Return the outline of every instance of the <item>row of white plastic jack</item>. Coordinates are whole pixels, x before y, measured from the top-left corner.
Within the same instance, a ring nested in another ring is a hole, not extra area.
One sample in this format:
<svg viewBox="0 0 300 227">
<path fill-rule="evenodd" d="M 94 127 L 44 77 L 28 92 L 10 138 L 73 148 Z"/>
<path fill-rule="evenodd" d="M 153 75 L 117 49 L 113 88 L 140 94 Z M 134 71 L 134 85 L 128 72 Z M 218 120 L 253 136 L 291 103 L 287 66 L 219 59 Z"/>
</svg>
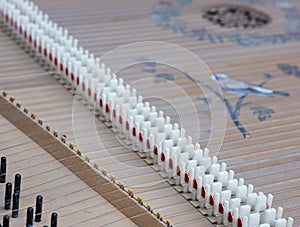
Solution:
<svg viewBox="0 0 300 227">
<path fill-rule="evenodd" d="M 0 13 L 4 21 L 21 40 L 31 46 L 38 56 L 46 61 L 80 94 L 104 116 L 107 122 L 111 122 L 114 129 L 125 136 L 127 140 L 138 146 L 141 152 L 146 152 L 149 158 L 153 158 L 154 164 L 158 164 L 163 171 L 168 173 L 169 178 L 174 178 L 177 185 L 183 185 L 183 192 L 191 192 L 193 200 L 199 201 L 199 205 L 208 209 L 208 215 L 215 215 L 219 224 L 229 224 L 240 227 L 253 226 L 260 226 L 293 227 L 293 218 L 282 218 L 283 208 L 272 208 L 273 197 L 270 193 L 267 197 L 262 193 L 254 193 L 252 185 L 245 186 L 243 178 L 235 179 L 233 170 L 227 171 L 225 163 L 219 164 L 216 157 L 209 157 L 208 149 L 201 150 L 200 144 L 192 144 L 192 137 L 186 137 L 184 128 L 179 129 L 178 124 L 171 124 L 171 117 L 164 117 L 162 112 L 157 112 L 156 108 L 143 100 L 142 96 L 136 96 L 136 89 L 131 89 L 129 85 L 124 86 L 122 78 L 117 78 L 115 74 L 111 74 L 111 70 L 86 50 L 78 46 L 78 41 L 72 37 L 68 35 L 68 31 L 54 23 L 31 1 L 9 0 L 11 1 L 0 0 Z"/>
</svg>

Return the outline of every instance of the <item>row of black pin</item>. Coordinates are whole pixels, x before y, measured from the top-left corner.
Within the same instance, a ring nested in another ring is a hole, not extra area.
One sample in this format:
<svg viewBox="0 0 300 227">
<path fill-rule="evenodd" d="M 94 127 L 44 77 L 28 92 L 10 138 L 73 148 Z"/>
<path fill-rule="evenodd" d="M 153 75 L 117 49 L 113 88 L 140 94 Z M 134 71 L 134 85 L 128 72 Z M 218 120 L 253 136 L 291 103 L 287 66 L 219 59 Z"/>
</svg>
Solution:
<svg viewBox="0 0 300 227">
<path fill-rule="evenodd" d="M 14 192 L 12 196 L 12 183 L 7 181 L 5 189 L 4 205 L 4 209 L 9 210 L 11 207 L 11 196 L 13 201 L 12 204 L 12 217 L 14 218 L 18 217 L 19 207 L 20 194 L 21 184 L 21 176 L 20 174 L 16 174 L 15 176 L 14 187 Z"/>
<path fill-rule="evenodd" d="M 15 181 L 13 197 L 12 210 L 12 218 L 17 218 L 19 213 L 19 201 L 20 195 L 21 179 L 21 175 L 16 173 L 15 177 Z M 43 196 L 39 195 L 36 198 L 36 206 L 34 222 L 41 222 L 42 214 L 43 200 Z M 11 206 L 12 185 L 10 182 L 6 183 L 5 198 L 5 202 L 4 209 L 9 210 Z M 27 212 L 26 227 L 30 227 L 33 226 L 33 209 L 32 207 L 28 207 Z M 51 217 L 51 227 L 56 227 L 57 225 L 57 215 L 58 214 L 54 213 Z"/>
<path fill-rule="evenodd" d="M 32 207 L 28 207 L 27 210 L 26 227 L 32 227 L 33 225 L 33 219 L 34 209 Z M 57 227 L 57 215 L 58 217 L 57 213 L 53 212 L 51 215 L 51 219 L 50 226 L 53 227 Z M 38 221 L 37 220 L 37 212 L 38 206 L 36 209 L 35 221 L 37 222 L 39 222 L 41 221 L 40 217 L 41 219 L 41 213 L 39 213 L 38 219 L 39 217 Z M 48 226 L 43 226 L 46 227 Z"/>
<path fill-rule="evenodd" d="M 1 157 L 1 161 L 0 172 L 0 183 L 5 183 L 6 179 L 6 157 Z"/>
<path fill-rule="evenodd" d="M 33 208 L 31 207 L 30 206 L 27 210 L 27 216 L 26 223 L 26 227 L 32 227 L 33 225 Z M 57 213 L 53 212 L 51 215 L 50 227 L 57 227 Z M 3 222 L 2 226 L 0 223 L 0 227 L 9 227 L 10 221 L 10 217 L 8 215 L 4 215 L 3 218 Z M 45 227 L 49 227 L 46 225 L 42 226 Z"/>
<path fill-rule="evenodd" d="M 9 182 L 6 183 L 4 200 L 4 209 L 9 210 L 11 207 L 11 197 L 12 199 L 12 218 L 17 218 L 19 213 L 19 206 L 21 186 L 21 177 L 20 173 L 15 175 L 14 186 L 14 192 L 12 196 L 12 184 L 13 183 Z M 39 194 L 36 198 L 36 206 L 34 222 L 41 222 L 42 212 L 43 201 L 43 197 Z M 5 183 L 6 179 L 6 157 L 1 157 L 0 176 L 0 183 Z M 34 211 L 32 207 L 28 207 L 27 210 L 26 227 L 30 227 L 33 226 L 33 217 Z M 57 212 L 56 214 L 55 212 L 51 214 L 51 227 L 57 227 Z M 10 217 L 6 214 L 3 218 L 3 227 L 9 227 L 9 221 Z M 1 227 L 1 223 L 0 226 Z"/>
<path fill-rule="evenodd" d="M 41 222 L 42 213 L 43 197 L 40 195 L 39 194 L 36 198 L 36 205 L 35 216 L 34 221 L 37 222 Z M 28 227 L 33 225 L 33 217 L 34 209 L 32 207 L 28 207 L 27 209 L 27 213 L 26 226 L 28 226 Z"/>
</svg>

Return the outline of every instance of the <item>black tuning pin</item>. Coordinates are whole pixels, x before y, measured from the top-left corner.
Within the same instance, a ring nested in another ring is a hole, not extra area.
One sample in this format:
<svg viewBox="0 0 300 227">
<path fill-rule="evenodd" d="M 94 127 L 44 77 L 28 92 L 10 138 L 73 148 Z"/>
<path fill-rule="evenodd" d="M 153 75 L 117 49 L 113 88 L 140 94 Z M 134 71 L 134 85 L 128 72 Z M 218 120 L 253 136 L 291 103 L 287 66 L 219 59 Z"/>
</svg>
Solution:
<svg viewBox="0 0 300 227">
<path fill-rule="evenodd" d="M 19 195 L 20 196 L 18 192 L 14 192 L 13 197 L 12 213 L 12 217 L 15 218 L 19 217 L 18 216 L 19 210 L 19 197 L 20 199 Z"/>
<path fill-rule="evenodd" d="M 9 210 L 11 206 L 11 202 L 12 190 L 12 185 L 9 181 L 8 183 L 6 183 L 5 193 L 4 204 L 4 209 Z"/>
<path fill-rule="evenodd" d="M 27 210 L 26 226 L 27 227 L 32 227 L 33 225 L 33 209 L 32 207 L 28 207 Z"/>
<path fill-rule="evenodd" d="M 14 193 L 18 192 L 16 193 L 20 194 L 21 186 L 21 175 L 20 174 L 16 174 L 15 176 L 14 187 Z"/>
<path fill-rule="evenodd" d="M 6 157 L 1 157 L 1 162 L 0 177 L 0 183 L 5 183 L 6 177 Z"/>
<path fill-rule="evenodd" d="M 57 213 L 53 212 L 51 215 L 51 223 L 50 227 L 57 227 L 57 217 L 58 217 Z"/>
<path fill-rule="evenodd" d="M 9 227 L 9 219 L 10 219 L 8 215 L 4 215 L 3 218 L 3 227 Z"/>
<path fill-rule="evenodd" d="M 35 222 L 40 222 L 41 220 L 42 213 L 43 197 L 40 195 L 39 194 L 36 198 L 36 203 L 35 218 Z"/>
</svg>

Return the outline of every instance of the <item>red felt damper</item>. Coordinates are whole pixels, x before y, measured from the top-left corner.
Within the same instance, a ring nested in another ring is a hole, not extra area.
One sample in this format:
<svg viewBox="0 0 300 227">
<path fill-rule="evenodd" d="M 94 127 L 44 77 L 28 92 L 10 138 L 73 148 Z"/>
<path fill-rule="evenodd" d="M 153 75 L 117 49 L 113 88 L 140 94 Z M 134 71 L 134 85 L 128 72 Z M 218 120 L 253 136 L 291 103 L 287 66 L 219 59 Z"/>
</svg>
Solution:
<svg viewBox="0 0 300 227">
<path fill-rule="evenodd" d="M 189 173 L 186 172 L 184 176 L 184 179 L 185 183 L 189 183 Z"/>
<path fill-rule="evenodd" d="M 180 168 L 181 167 L 177 166 L 177 176 L 180 176 L 181 172 Z"/>
<path fill-rule="evenodd" d="M 158 150 L 157 146 L 154 146 L 154 155 L 158 155 Z"/>
<path fill-rule="evenodd" d="M 113 118 L 116 118 L 116 111 L 117 110 L 113 109 Z"/>
<path fill-rule="evenodd" d="M 66 66 L 65 71 L 65 72 L 68 77 L 69 73 L 68 66 L 67 68 Z"/>
<path fill-rule="evenodd" d="M 206 194 L 206 188 L 203 186 L 202 185 L 201 194 L 202 198 L 205 198 Z"/>
<path fill-rule="evenodd" d="M 64 69 L 63 65 L 64 64 L 60 63 L 60 70 L 63 71 Z M 41 47 L 41 46 L 40 45 L 40 47 Z"/>
<path fill-rule="evenodd" d="M 237 226 L 239 227 L 243 227 L 242 222 L 242 218 L 240 217 L 239 216 Z"/>
<path fill-rule="evenodd" d="M 132 134 L 135 138 L 136 136 L 136 128 L 134 126 L 132 129 Z"/>
<path fill-rule="evenodd" d="M 143 136 L 141 132 L 139 134 L 139 141 L 142 142 L 143 142 Z"/>
<path fill-rule="evenodd" d="M 224 214 L 224 208 L 225 210 L 224 205 L 223 203 L 219 203 L 219 213 Z"/>
<path fill-rule="evenodd" d="M 94 93 L 94 101 L 98 100 L 97 99 L 97 93 Z"/>
<path fill-rule="evenodd" d="M 150 141 L 151 140 L 147 139 L 147 147 L 149 150 L 151 146 Z"/>
<path fill-rule="evenodd" d="M 91 93 L 91 88 L 88 88 L 88 96 L 91 96 L 92 92 Z"/>
<path fill-rule="evenodd" d="M 164 162 L 165 162 L 166 156 L 165 158 L 165 154 L 166 153 L 162 152 L 161 157 L 161 161 Z"/>
<path fill-rule="evenodd" d="M 103 107 L 103 102 L 102 98 L 100 98 L 99 103 L 100 107 Z"/>
<path fill-rule="evenodd" d="M 106 113 L 109 113 L 110 112 L 110 108 L 108 104 L 106 104 Z"/>
<path fill-rule="evenodd" d="M 196 190 L 198 190 L 198 183 L 197 179 L 193 179 L 193 188 Z"/>
<path fill-rule="evenodd" d="M 214 202 L 215 200 L 213 195 L 210 195 L 209 202 L 210 205 L 213 206 L 214 206 Z"/>
<path fill-rule="evenodd" d="M 78 75 L 76 79 L 76 84 L 79 85 L 80 83 L 80 79 Z"/>
<path fill-rule="evenodd" d="M 57 67 L 58 61 L 57 56 L 56 58 L 55 56 L 54 63 Z M 36 45 L 36 40 L 34 43 L 35 47 Z"/>
<path fill-rule="evenodd" d="M 121 114 L 119 117 L 119 124 L 121 124 L 122 126 L 123 122 Z"/>
<path fill-rule="evenodd" d="M 232 223 L 233 221 L 233 214 L 234 213 L 230 212 L 228 214 L 228 222 Z"/>
<path fill-rule="evenodd" d="M 71 74 L 71 79 L 73 82 L 75 77 L 73 71 Z"/>
<path fill-rule="evenodd" d="M 130 127 L 129 123 L 130 122 L 126 121 L 126 130 L 129 131 Z"/>
</svg>

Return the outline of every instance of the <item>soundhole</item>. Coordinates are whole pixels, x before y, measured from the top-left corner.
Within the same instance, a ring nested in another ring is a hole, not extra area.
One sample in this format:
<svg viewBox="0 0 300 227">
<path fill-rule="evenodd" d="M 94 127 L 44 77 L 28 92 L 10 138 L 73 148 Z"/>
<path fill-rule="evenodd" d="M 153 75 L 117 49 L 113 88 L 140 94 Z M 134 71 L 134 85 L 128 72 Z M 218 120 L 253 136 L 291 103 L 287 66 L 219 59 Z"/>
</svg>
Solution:
<svg viewBox="0 0 300 227">
<path fill-rule="evenodd" d="M 206 9 L 203 14 L 203 17 L 212 23 L 218 25 L 222 27 L 231 28 L 257 28 L 262 27 L 271 22 L 271 18 L 265 13 L 260 11 L 246 6 L 236 5 L 218 5 L 216 6 L 212 6 Z"/>
</svg>

